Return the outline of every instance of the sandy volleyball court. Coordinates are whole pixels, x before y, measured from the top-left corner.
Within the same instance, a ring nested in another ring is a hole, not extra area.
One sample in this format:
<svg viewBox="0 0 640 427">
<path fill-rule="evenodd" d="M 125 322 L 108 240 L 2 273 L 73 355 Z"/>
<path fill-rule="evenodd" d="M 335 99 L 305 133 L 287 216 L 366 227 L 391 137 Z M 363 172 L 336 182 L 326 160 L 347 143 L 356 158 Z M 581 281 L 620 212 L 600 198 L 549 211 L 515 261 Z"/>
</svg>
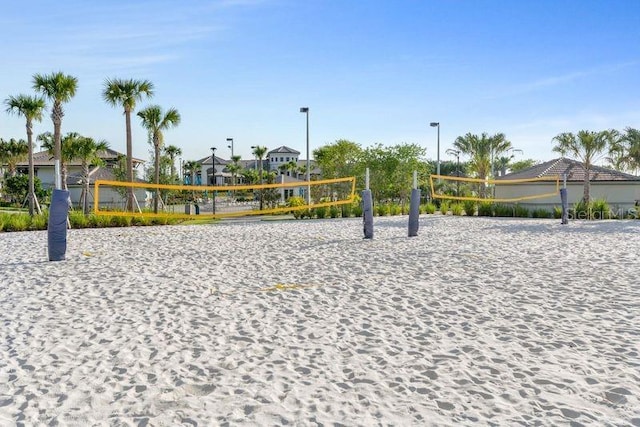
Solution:
<svg viewBox="0 0 640 427">
<path fill-rule="evenodd" d="M 181 226 L 70 231 L 66 262 L 46 262 L 46 232 L 0 233 L 0 425 L 304 425 L 629 425 L 640 426 L 640 221 L 573 222 L 565 227 L 555 220 L 517 220 L 422 216 L 418 237 L 407 238 L 407 217 L 375 218 L 375 240 L 362 240 L 362 219 L 311 221 L 236 221 L 210 226 Z"/>
</svg>

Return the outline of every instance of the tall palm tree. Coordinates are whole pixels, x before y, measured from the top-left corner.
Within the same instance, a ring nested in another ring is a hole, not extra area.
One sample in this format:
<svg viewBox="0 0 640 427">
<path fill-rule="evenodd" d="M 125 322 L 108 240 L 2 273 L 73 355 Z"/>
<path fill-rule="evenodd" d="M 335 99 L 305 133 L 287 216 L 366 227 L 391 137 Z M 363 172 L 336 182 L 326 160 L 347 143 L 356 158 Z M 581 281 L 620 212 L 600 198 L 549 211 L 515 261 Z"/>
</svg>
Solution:
<svg viewBox="0 0 640 427">
<path fill-rule="evenodd" d="M 57 170 L 61 167 L 61 125 L 64 112 L 62 104 L 70 101 L 75 95 L 78 82 L 77 78 L 60 72 L 55 72 L 47 75 L 35 74 L 33 78 L 33 89 L 41 93 L 53 103 L 52 106 L 51 116 L 54 126 L 54 160 L 56 164 L 55 179 L 55 189 L 61 189 L 61 170 Z"/>
<path fill-rule="evenodd" d="M 590 198 L 590 174 L 591 166 L 602 157 L 604 152 L 611 146 L 616 146 L 620 137 L 618 132 L 614 130 L 608 130 L 597 132 L 582 130 L 575 134 L 568 132 L 559 134 L 552 139 L 555 144 L 552 151 L 560 153 L 563 156 L 570 156 L 581 161 L 585 172 L 584 180 L 583 199 L 585 206 L 589 206 Z"/>
<path fill-rule="evenodd" d="M 71 144 L 70 150 L 74 155 L 75 158 L 81 161 L 82 173 L 82 182 L 83 186 L 80 199 L 80 205 L 85 215 L 89 213 L 88 199 L 90 179 L 90 166 L 98 166 L 104 164 L 103 160 L 98 155 L 108 149 L 108 144 L 105 140 L 97 141 L 89 137 L 77 137 Z"/>
<path fill-rule="evenodd" d="M 469 157 L 468 167 L 468 171 L 480 179 L 486 179 L 493 174 L 492 165 L 494 159 L 511 148 L 511 143 L 506 138 L 504 134 L 500 133 L 490 136 L 486 133 L 482 133 L 480 136 L 468 133 L 455 139 L 453 146 L 458 150 Z M 482 195 L 486 194 L 486 188 L 481 185 L 479 191 Z"/>
<path fill-rule="evenodd" d="M 176 126 L 180 123 L 180 115 L 176 108 L 171 108 L 164 113 L 159 105 L 152 105 L 136 113 L 141 119 L 142 126 L 148 130 L 151 142 L 154 148 L 154 156 L 155 164 L 154 166 L 155 184 L 160 184 L 160 153 L 163 142 L 163 131 Z M 154 191 L 154 213 L 158 213 L 159 188 Z"/>
<path fill-rule="evenodd" d="M 252 152 L 255 157 L 259 160 L 259 183 L 263 185 L 263 159 L 267 152 L 267 147 L 263 146 L 255 146 Z M 259 192 L 260 196 L 260 202 L 259 209 L 262 210 L 263 206 L 263 192 L 262 188 Z"/>
<path fill-rule="evenodd" d="M 175 182 L 175 159 L 176 157 L 181 155 L 182 154 L 182 150 L 178 147 L 173 145 L 169 145 L 164 148 L 164 150 L 165 154 L 169 156 L 171 162 L 170 169 L 171 180 Z"/>
<path fill-rule="evenodd" d="M 184 163 L 183 169 L 184 173 L 188 173 L 190 177 L 190 183 L 191 185 L 195 185 L 195 176 L 200 167 L 200 164 L 196 161 L 192 160 Z"/>
<path fill-rule="evenodd" d="M 75 158 L 72 148 L 72 144 L 79 138 L 82 136 L 76 132 L 68 132 L 65 136 L 61 138 L 60 151 L 60 170 L 62 186 L 63 191 L 68 189 L 67 183 L 68 171 L 67 164 Z M 54 156 L 55 146 L 54 138 L 51 132 L 45 132 L 38 135 L 36 139 L 41 142 L 41 148 L 47 151 L 52 157 Z"/>
<path fill-rule="evenodd" d="M 242 170 L 242 166 L 240 164 L 241 156 L 237 155 L 233 155 L 231 158 L 232 163 L 226 167 L 231 172 L 232 176 L 232 185 L 236 185 L 236 180 L 238 173 Z"/>
<path fill-rule="evenodd" d="M 152 97 L 154 92 L 154 86 L 150 81 L 146 80 L 120 79 L 106 79 L 104 83 L 104 88 L 102 94 L 104 101 L 115 107 L 122 106 L 124 110 L 126 129 L 126 169 L 128 182 L 134 182 L 133 170 L 132 138 L 131 127 L 131 114 L 135 109 L 137 101 L 141 101 L 145 97 Z M 134 207 L 134 198 L 133 187 L 128 188 L 126 209 L 133 211 Z"/>
<path fill-rule="evenodd" d="M 4 101 L 7 107 L 6 112 L 23 116 L 26 120 L 26 128 L 28 149 L 29 165 L 28 183 L 29 187 L 28 193 L 29 205 L 29 214 L 33 217 L 36 204 L 34 181 L 33 146 L 33 131 L 32 129 L 34 120 L 38 122 L 42 120 L 42 116 L 46 105 L 44 99 L 40 97 L 20 94 L 22 95 L 12 96 Z M 38 206 L 38 213 L 40 213 L 39 204 Z"/>
<path fill-rule="evenodd" d="M 613 141 L 609 147 L 609 157 L 607 157 L 608 162 L 617 170 L 627 170 L 636 173 L 640 170 L 640 130 L 631 127 L 627 127 L 624 134 L 618 139 Z"/>
<path fill-rule="evenodd" d="M 28 158 L 29 148 L 28 144 L 24 139 L 17 140 L 12 138 L 8 141 L 2 140 L 0 137 L 0 165 L 7 165 L 6 173 L 10 176 L 15 176 L 17 172 L 17 163 L 18 163 Z"/>
</svg>

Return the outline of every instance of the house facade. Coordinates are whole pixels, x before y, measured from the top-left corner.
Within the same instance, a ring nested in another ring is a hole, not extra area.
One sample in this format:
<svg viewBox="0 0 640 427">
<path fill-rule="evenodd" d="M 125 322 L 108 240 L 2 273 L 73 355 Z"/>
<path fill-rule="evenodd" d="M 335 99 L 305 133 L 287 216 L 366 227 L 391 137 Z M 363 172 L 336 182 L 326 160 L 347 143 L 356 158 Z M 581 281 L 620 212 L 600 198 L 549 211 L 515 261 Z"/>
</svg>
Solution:
<svg viewBox="0 0 640 427">
<path fill-rule="evenodd" d="M 556 181 L 551 181 L 558 177 L 562 187 L 565 176 L 569 206 L 581 201 L 583 197 L 585 172 L 582 162 L 562 157 L 533 166 L 523 170 L 496 178 L 495 196 L 497 199 L 504 198 L 516 198 L 529 195 L 533 196 L 543 194 L 554 193 L 556 189 Z M 591 166 L 590 175 L 590 200 L 606 200 L 613 211 L 623 213 L 635 207 L 640 201 L 640 177 L 600 166 Z M 536 209 L 540 208 L 551 210 L 555 206 L 561 206 L 560 194 L 546 197 L 522 201 L 517 204 L 530 209 Z M 550 181 L 534 182 L 521 184 L 515 183 L 498 183 L 501 181 L 549 177 Z"/>
<path fill-rule="evenodd" d="M 113 170 L 117 165 L 119 159 L 123 154 L 111 149 L 108 149 L 98 153 L 98 157 L 103 160 L 104 166 L 90 166 L 89 179 L 90 187 L 89 204 L 93 208 L 93 196 L 94 184 L 96 180 L 116 180 Z M 55 169 L 53 157 L 46 151 L 34 152 L 34 175 L 40 179 L 44 189 L 53 189 L 55 185 Z M 82 162 L 76 159 L 67 162 L 66 161 L 67 177 L 66 183 L 73 206 L 79 206 L 83 183 Z M 125 203 L 121 193 L 112 187 L 102 186 L 100 190 L 100 200 L 101 206 L 117 206 Z M 136 189 L 135 194 L 139 204 L 142 208 L 149 194 L 143 189 Z M 28 174 L 28 161 L 17 162 L 17 173 Z M 145 162 L 141 159 L 133 158 L 134 169 L 137 169 Z"/>
</svg>

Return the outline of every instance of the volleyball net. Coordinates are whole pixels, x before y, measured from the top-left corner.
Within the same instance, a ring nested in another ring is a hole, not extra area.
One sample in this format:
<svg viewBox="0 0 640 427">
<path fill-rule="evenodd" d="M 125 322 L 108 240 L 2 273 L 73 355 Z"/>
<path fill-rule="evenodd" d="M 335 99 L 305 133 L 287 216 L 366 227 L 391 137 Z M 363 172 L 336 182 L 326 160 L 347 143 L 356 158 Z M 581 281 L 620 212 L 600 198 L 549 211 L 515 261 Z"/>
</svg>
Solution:
<svg viewBox="0 0 640 427">
<path fill-rule="evenodd" d="M 194 218 L 194 214 L 204 217 L 217 218 L 286 213 L 320 207 L 354 203 L 355 197 L 355 176 L 335 179 L 264 184 L 204 186 L 140 183 L 134 183 L 118 181 L 96 180 L 93 190 L 95 215 L 157 217 Z"/>
<path fill-rule="evenodd" d="M 560 177 L 542 177 L 522 179 L 484 179 L 437 175 L 430 175 L 431 198 L 435 199 L 443 199 L 457 201 L 468 201 L 502 203 L 515 203 L 537 199 L 554 198 L 558 196 L 560 191 Z"/>
</svg>

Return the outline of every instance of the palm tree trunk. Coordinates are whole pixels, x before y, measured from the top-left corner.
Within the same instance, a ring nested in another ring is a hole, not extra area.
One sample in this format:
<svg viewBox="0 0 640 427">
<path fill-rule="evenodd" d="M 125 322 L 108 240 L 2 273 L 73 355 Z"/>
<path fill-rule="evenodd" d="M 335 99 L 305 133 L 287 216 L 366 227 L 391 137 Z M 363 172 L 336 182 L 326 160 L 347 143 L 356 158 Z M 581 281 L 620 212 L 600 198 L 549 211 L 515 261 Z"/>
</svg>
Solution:
<svg viewBox="0 0 640 427">
<path fill-rule="evenodd" d="M 155 152 L 155 172 L 154 170 L 155 177 L 155 181 L 156 185 L 159 185 L 160 174 L 159 170 L 160 164 L 160 158 L 159 160 L 160 152 L 160 143 L 158 135 L 154 135 L 153 140 Z M 159 188 L 156 187 L 154 197 L 154 213 L 158 214 L 158 208 L 159 202 L 158 200 L 160 196 Z"/>
<path fill-rule="evenodd" d="M 35 198 L 34 171 L 33 147 L 32 144 L 32 125 L 30 120 L 28 120 L 26 125 L 28 145 L 28 160 L 29 164 L 28 181 L 28 185 L 29 215 L 34 216 Z"/>
<path fill-rule="evenodd" d="M 89 213 L 88 207 L 88 203 L 89 183 L 89 167 L 87 163 L 83 162 L 82 169 L 83 167 L 83 188 L 81 197 L 83 213 L 86 215 Z"/>
<path fill-rule="evenodd" d="M 59 172 L 62 176 L 62 167 L 61 144 L 61 124 L 63 113 L 62 108 L 59 102 L 54 102 L 52 110 L 51 116 L 54 126 L 54 162 L 58 164 L 55 165 L 60 168 L 59 171 L 56 167 L 55 174 L 55 184 L 54 188 L 59 189 L 64 188 L 64 181 L 60 182 L 57 180 L 62 177 L 57 175 Z"/>
<path fill-rule="evenodd" d="M 133 183 L 133 171 L 132 148 L 131 114 L 131 109 L 125 106 L 126 134 L 126 151 L 127 149 L 126 158 L 127 178 L 128 182 Z M 134 200 L 133 187 L 129 187 L 127 191 L 126 210 L 133 212 L 134 210 Z"/>
<path fill-rule="evenodd" d="M 585 208 L 588 209 L 589 205 L 590 197 L 590 164 L 586 162 L 585 163 L 585 175 L 583 193 L 583 200 L 585 204 Z"/>
</svg>

